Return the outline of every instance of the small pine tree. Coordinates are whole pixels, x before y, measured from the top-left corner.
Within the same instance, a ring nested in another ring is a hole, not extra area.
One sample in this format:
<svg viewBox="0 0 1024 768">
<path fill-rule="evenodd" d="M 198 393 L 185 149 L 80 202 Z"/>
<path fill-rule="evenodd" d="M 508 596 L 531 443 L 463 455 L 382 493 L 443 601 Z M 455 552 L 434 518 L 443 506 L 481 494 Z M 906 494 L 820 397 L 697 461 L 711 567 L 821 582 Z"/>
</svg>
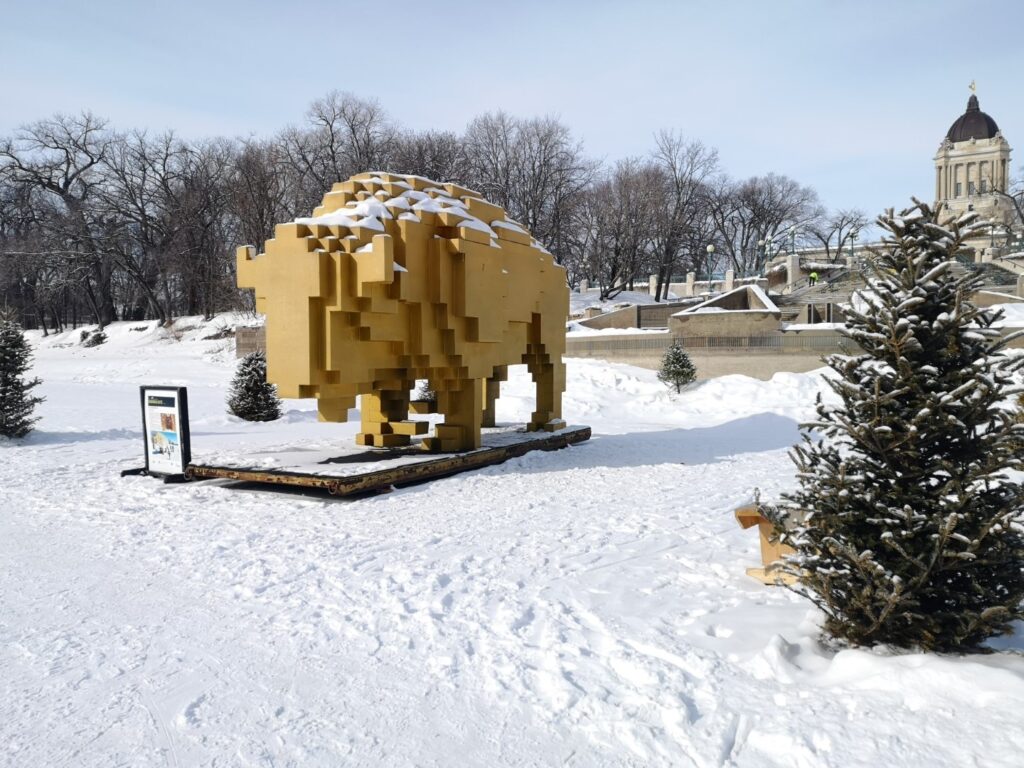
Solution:
<svg viewBox="0 0 1024 768">
<path fill-rule="evenodd" d="M 247 421 L 272 421 L 281 417 L 281 402 L 277 395 L 276 386 L 267 382 L 266 358 L 263 352 L 254 352 L 245 356 L 240 362 L 235 376 L 233 380 L 227 401 L 229 412 Z"/>
<path fill-rule="evenodd" d="M 678 394 L 682 387 L 696 380 L 696 370 L 689 357 L 678 340 L 674 340 L 664 355 L 658 377 L 662 382 L 669 386 L 674 386 Z"/>
<path fill-rule="evenodd" d="M 1020 369 L 1020 359 L 1002 354 L 1006 342 L 992 325 L 1000 313 L 976 308 L 966 298 L 978 281 L 970 275 L 956 276 L 951 263 L 972 228 L 973 215 L 939 225 L 937 212 L 915 200 L 915 206 L 895 216 L 891 210 L 878 221 L 886 232 L 862 306 L 848 309 L 846 335 L 859 345 L 864 354 L 831 356 L 825 361 L 836 375 L 826 380 L 842 402 L 828 406 L 818 399 L 816 422 L 804 425 L 804 442 L 793 450 L 800 486 L 772 516 L 782 539 L 796 549 L 785 569 L 801 578 L 800 589 L 826 613 L 825 632 L 847 643 L 945 651 L 973 650 L 990 637 L 1011 632 L 1011 622 L 1024 617 L 1024 535 L 1022 525 L 1024 489 L 1005 473 L 1021 468 L 1024 427 L 1017 418 L 1011 374 Z"/>
<path fill-rule="evenodd" d="M 425 402 L 436 403 L 437 399 L 437 393 L 431 388 L 428 380 L 423 380 L 415 392 L 413 399 Z"/>
<path fill-rule="evenodd" d="M 104 330 L 98 330 L 91 333 L 87 331 L 82 331 L 82 345 L 85 347 L 96 347 L 106 342 L 108 338 Z"/>
<path fill-rule="evenodd" d="M 23 377 L 31 364 L 31 350 L 19 325 L 13 322 L 0 319 L 0 436 L 20 438 L 28 434 L 39 417 L 32 417 L 35 406 L 43 401 L 43 398 L 32 396 L 29 391 L 40 383 L 38 378 L 27 380 Z"/>
</svg>

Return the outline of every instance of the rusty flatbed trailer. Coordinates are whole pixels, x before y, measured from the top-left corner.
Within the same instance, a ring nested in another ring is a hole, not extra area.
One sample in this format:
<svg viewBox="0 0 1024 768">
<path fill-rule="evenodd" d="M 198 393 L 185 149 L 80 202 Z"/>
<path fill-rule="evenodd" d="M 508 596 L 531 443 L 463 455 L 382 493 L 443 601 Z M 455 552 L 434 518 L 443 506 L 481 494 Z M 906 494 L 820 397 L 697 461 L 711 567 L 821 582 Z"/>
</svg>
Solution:
<svg viewBox="0 0 1024 768">
<path fill-rule="evenodd" d="M 303 471 L 293 468 L 271 469 L 250 468 L 239 466 L 216 466 L 193 463 L 186 468 L 185 477 L 190 480 L 219 479 L 261 484 L 288 486 L 323 490 L 335 496 L 347 496 L 385 491 L 391 488 L 448 476 L 500 463 L 536 450 L 551 451 L 586 441 L 591 437 L 591 427 L 579 426 L 552 432 L 517 433 L 512 440 L 507 432 L 501 444 L 484 446 L 477 450 L 450 454 L 428 454 L 417 448 L 391 449 L 365 451 L 320 463 L 343 463 L 407 459 L 406 463 L 396 463 L 380 469 L 352 474 L 331 474 Z"/>
</svg>

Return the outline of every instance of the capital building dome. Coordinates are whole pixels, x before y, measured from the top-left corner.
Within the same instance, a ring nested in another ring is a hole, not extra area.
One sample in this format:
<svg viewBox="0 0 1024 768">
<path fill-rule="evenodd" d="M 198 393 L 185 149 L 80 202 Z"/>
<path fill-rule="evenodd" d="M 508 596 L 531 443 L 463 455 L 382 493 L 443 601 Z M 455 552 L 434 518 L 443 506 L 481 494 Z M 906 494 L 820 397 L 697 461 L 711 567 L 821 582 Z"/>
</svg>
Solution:
<svg viewBox="0 0 1024 768">
<path fill-rule="evenodd" d="M 972 93 L 968 101 L 966 111 L 953 122 L 942 141 L 934 159 L 936 172 L 935 198 L 950 214 L 959 215 L 971 211 L 977 212 L 982 220 L 991 222 L 993 232 L 1003 232 L 1013 219 L 1013 208 L 1009 201 L 999 194 L 1005 192 L 1008 187 L 1011 148 L 993 118 L 981 110 L 977 96 Z M 986 243 L 991 239 L 991 233 L 985 233 Z"/>
<path fill-rule="evenodd" d="M 968 141 L 972 139 L 993 139 L 1000 131 L 994 119 L 980 109 L 979 102 L 976 95 L 972 94 L 969 99 L 966 111 L 951 126 L 946 135 L 947 139 L 952 142 Z"/>
</svg>

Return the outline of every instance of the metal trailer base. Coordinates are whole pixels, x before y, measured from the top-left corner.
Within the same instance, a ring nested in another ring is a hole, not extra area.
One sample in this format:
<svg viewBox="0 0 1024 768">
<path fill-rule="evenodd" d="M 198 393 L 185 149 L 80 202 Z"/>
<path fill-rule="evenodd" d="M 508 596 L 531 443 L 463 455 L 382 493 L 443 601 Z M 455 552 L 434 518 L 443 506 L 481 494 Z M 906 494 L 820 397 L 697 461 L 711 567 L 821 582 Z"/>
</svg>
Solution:
<svg viewBox="0 0 1024 768">
<path fill-rule="evenodd" d="M 408 463 L 402 463 L 377 470 L 348 475 L 314 473 L 291 469 L 274 470 L 228 466 L 215 466 L 192 463 L 186 468 L 185 477 L 190 480 L 221 479 L 260 484 L 325 490 L 332 495 L 341 497 L 385 492 L 393 488 L 448 476 L 500 463 L 536 450 L 551 451 L 586 441 L 591 437 L 591 427 L 577 425 L 554 432 L 515 433 L 516 439 L 463 453 L 432 455 L 417 447 L 371 450 L 338 458 L 336 463 L 347 463 L 353 460 L 396 459 L 408 458 Z"/>
</svg>

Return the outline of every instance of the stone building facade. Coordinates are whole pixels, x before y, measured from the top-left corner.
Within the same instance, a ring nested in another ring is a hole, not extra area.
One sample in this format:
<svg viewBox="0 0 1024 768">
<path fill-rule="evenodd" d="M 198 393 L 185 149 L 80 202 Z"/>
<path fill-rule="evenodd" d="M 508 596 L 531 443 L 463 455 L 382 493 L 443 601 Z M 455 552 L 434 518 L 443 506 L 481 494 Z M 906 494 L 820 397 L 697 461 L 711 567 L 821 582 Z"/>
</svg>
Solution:
<svg viewBox="0 0 1024 768">
<path fill-rule="evenodd" d="M 977 96 L 973 94 L 969 98 L 966 111 L 951 124 L 935 156 L 935 197 L 950 213 L 958 215 L 971 211 L 977 212 L 982 221 L 989 223 L 990 228 L 976 238 L 979 245 L 999 244 L 1006 240 L 1007 227 L 1014 222 L 1014 210 L 1011 202 L 999 193 L 1006 193 L 1009 185 L 1011 147 L 993 118 L 981 110 Z"/>
</svg>

